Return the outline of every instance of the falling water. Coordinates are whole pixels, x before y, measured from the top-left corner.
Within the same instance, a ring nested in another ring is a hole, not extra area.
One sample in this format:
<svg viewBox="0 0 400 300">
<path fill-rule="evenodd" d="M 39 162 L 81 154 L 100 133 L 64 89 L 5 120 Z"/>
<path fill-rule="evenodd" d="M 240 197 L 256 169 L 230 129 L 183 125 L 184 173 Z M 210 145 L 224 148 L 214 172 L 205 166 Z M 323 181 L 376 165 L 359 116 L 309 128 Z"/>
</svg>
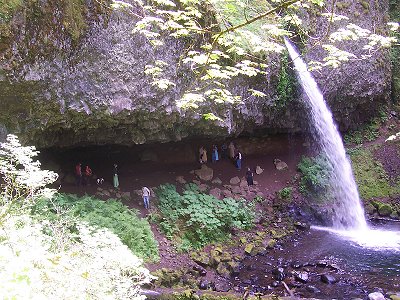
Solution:
<svg viewBox="0 0 400 300">
<path fill-rule="evenodd" d="M 289 41 L 285 39 L 286 46 L 293 61 L 303 88 L 308 97 L 306 97 L 311 110 L 310 113 L 315 130 L 323 151 L 332 167 L 332 172 L 330 177 L 330 181 L 333 192 L 333 200 L 335 205 L 332 218 L 334 227 L 338 229 L 363 229 L 367 228 L 366 222 L 363 209 L 361 205 L 357 188 L 352 172 L 351 165 L 346 155 L 343 143 L 340 135 L 333 121 L 332 115 L 325 102 L 323 96 L 310 72 L 308 72 L 306 64 L 302 60 L 294 47 Z"/>
</svg>

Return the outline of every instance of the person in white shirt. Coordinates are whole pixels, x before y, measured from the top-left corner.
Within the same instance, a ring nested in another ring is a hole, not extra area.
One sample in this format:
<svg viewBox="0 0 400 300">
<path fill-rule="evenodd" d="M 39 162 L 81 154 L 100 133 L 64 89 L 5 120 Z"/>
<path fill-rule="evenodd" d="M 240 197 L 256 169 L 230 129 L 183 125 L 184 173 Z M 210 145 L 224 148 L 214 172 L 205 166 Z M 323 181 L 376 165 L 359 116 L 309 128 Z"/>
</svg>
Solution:
<svg viewBox="0 0 400 300">
<path fill-rule="evenodd" d="M 143 200 L 145 209 L 149 209 L 149 203 L 150 193 L 151 193 L 149 188 L 145 187 L 143 187 L 142 190 Z"/>
</svg>

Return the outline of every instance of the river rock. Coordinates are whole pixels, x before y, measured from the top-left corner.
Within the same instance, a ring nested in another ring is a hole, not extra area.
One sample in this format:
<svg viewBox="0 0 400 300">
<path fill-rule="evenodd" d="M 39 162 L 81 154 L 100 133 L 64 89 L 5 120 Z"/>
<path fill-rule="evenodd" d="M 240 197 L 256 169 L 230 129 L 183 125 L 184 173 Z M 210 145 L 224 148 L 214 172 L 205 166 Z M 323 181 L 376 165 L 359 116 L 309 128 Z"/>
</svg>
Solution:
<svg viewBox="0 0 400 300">
<path fill-rule="evenodd" d="M 302 283 L 306 283 L 308 281 L 309 277 L 308 273 L 304 271 L 300 271 L 302 272 L 294 272 L 295 279 L 298 281 Z"/>
<path fill-rule="evenodd" d="M 181 184 L 185 184 L 186 182 L 186 181 L 183 176 L 177 176 L 176 179 L 177 182 Z"/>
<path fill-rule="evenodd" d="M 294 225 L 297 228 L 303 230 L 308 230 L 310 229 L 310 225 L 304 222 L 295 222 Z"/>
<path fill-rule="evenodd" d="M 276 268 L 272 270 L 272 274 L 273 274 L 275 279 L 279 281 L 283 281 L 281 280 L 285 279 L 286 275 L 284 271 L 284 268 L 280 267 Z"/>
<path fill-rule="evenodd" d="M 206 267 L 210 265 L 211 261 L 210 262 L 210 258 L 206 253 L 200 252 L 202 253 L 193 252 L 191 255 L 192 260 L 198 264 L 203 267 Z"/>
<path fill-rule="evenodd" d="M 213 177 L 213 169 L 208 167 L 206 166 L 208 165 L 203 164 L 200 169 L 195 170 L 195 173 L 198 178 L 205 181 L 210 181 Z"/>
<path fill-rule="evenodd" d="M 199 289 L 204 290 L 206 290 L 210 288 L 210 282 L 208 280 L 204 279 L 202 279 L 201 281 L 200 279 L 199 285 Z"/>
<path fill-rule="evenodd" d="M 256 166 L 255 173 L 258 175 L 262 174 L 264 170 L 259 166 Z"/>
<path fill-rule="evenodd" d="M 384 203 L 386 204 L 381 204 L 378 209 L 378 214 L 381 216 L 385 217 L 389 216 L 392 212 L 393 211 L 392 207 L 388 204 Z"/>
<path fill-rule="evenodd" d="M 240 183 L 240 178 L 237 176 L 230 179 L 230 184 L 232 185 L 236 185 Z"/>
<path fill-rule="evenodd" d="M 274 163 L 277 170 L 281 171 L 282 170 L 286 170 L 288 169 L 288 165 L 284 162 L 279 159 L 274 159 Z"/>
<path fill-rule="evenodd" d="M 385 300 L 385 298 L 383 294 L 379 292 L 372 292 L 374 293 L 370 293 L 368 296 L 368 299 L 371 300 Z"/>
<path fill-rule="evenodd" d="M 221 196 L 221 190 L 218 188 L 214 188 L 210 190 L 209 193 L 211 195 L 219 199 Z"/>
<path fill-rule="evenodd" d="M 222 185 L 220 184 L 222 184 L 222 180 L 221 179 L 217 177 L 218 178 L 213 179 L 212 182 L 214 184 Z"/>
<path fill-rule="evenodd" d="M 329 274 L 324 274 L 322 275 L 321 276 L 321 281 L 328 284 L 333 284 L 337 282 L 337 279 L 333 276 Z"/>
<path fill-rule="evenodd" d="M 303 266 L 300 262 L 296 261 L 295 261 L 291 263 L 291 267 L 295 269 L 298 269 L 302 267 Z"/>
<path fill-rule="evenodd" d="M 225 278 L 229 278 L 231 274 L 231 270 L 230 272 L 229 267 L 226 263 L 220 262 L 222 263 L 219 263 L 216 270 L 219 275 Z"/>
<path fill-rule="evenodd" d="M 307 291 L 314 293 L 319 293 L 320 291 L 318 288 L 312 285 L 309 285 L 306 287 Z"/>
</svg>

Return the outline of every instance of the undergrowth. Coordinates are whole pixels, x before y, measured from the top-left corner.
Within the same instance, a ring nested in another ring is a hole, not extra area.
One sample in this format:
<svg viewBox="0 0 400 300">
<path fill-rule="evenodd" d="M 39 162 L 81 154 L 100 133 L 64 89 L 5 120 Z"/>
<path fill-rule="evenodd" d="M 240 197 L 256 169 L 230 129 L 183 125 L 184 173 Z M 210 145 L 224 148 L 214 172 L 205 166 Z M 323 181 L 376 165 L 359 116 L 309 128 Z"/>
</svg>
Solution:
<svg viewBox="0 0 400 300">
<path fill-rule="evenodd" d="M 328 192 L 329 186 L 329 179 L 330 173 L 332 168 L 327 159 L 327 158 L 321 155 L 314 157 L 307 157 L 303 156 L 297 167 L 302 174 L 299 189 L 303 194 L 308 195 L 314 196 L 318 199 L 322 200 Z"/>
<path fill-rule="evenodd" d="M 357 148 L 349 152 L 352 162 L 353 170 L 361 198 L 367 200 L 375 198 L 380 198 L 389 197 L 400 194 L 400 181 L 393 185 L 389 184 L 389 179 L 381 163 L 375 159 L 371 149 L 365 149 Z"/>
<path fill-rule="evenodd" d="M 178 194 L 174 185 L 169 184 L 159 186 L 156 192 L 159 199 L 159 203 L 160 215 L 154 218 L 168 238 L 173 239 L 178 242 L 178 249 L 182 251 L 187 251 L 193 248 L 198 249 L 212 242 L 223 241 L 230 237 L 229 231 L 234 228 L 241 229 L 249 229 L 253 226 L 255 214 L 252 204 L 248 204 L 243 200 L 235 200 L 231 198 L 227 198 L 220 200 L 211 195 L 201 193 L 195 184 L 187 184 L 182 194 Z"/>
<path fill-rule="evenodd" d="M 40 219 L 46 219 L 54 221 L 61 217 L 56 208 L 64 212 L 63 218 L 67 217 L 76 218 L 82 221 L 86 221 L 88 224 L 97 228 L 107 228 L 117 235 L 126 246 L 136 255 L 147 260 L 158 260 L 158 246 L 147 220 L 139 218 L 136 211 L 127 207 L 117 200 L 111 199 L 107 201 L 103 201 L 89 196 L 78 197 L 77 195 L 67 194 L 58 194 L 52 202 L 45 200 L 37 202 L 31 211 Z M 75 224 L 73 222 L 69 224 L 69 230 L 74 231 Z"/>
</svg>

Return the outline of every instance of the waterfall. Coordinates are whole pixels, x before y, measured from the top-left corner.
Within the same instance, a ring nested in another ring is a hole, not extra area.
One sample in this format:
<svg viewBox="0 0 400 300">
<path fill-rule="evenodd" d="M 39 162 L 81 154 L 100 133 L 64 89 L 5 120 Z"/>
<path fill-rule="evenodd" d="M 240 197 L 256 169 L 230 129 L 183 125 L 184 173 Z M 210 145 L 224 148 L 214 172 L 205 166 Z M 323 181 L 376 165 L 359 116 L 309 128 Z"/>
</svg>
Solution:
<svg viewBox="0 0 400 300">
<path fill-rule="evenodd" d="M 290 41 L 285 38 L 285 43 L 295 67 L 303 89 L 307 96 L 305 97 L 310 109 L 310 116 L 312 120 L 312 125 L 315 129 L 317 139 L 320 143 L 322 152 L 325 154 L 332 168 L 329 180 L 332 188 L 332 201 L 334 205 L 332 219 L 333 217 L 333 226 L 337 229 L 366 229 L 367 227 L 363 209 L 360 201 L 356 183 L 352 171 L 350 162 L 347 157 L 341 137 L 335 124 L 331 113 L 316 82 L 308 70 L 306 65 Z"/>
</svg>

